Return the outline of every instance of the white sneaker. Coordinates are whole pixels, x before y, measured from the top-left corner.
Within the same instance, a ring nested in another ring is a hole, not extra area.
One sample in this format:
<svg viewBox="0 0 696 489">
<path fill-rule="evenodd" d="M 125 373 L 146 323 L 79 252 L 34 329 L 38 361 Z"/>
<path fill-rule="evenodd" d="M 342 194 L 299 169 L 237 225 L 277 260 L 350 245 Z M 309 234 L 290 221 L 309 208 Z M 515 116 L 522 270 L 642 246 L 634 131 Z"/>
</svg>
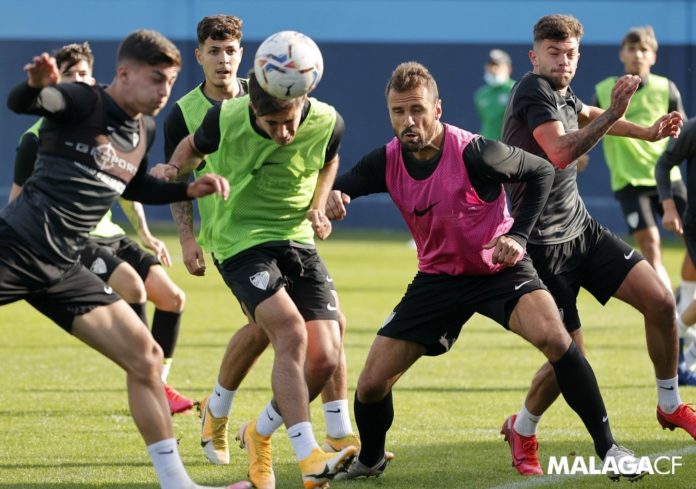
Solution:
<svg viewBox="0 0 696 489">
<path fill-rule="evenodd" d="M 645 476 L 647 472 L 638 470 L 640 460 L 636 457 L 632 451 L 622 446 L 614 444 L 609 450 L 605 456 L 604 461 L 603 470 L 611 480 L 616 481 L 623 477 L 630 481 L 635 481 L 640 479 Z M 604 471 L 604 468 L 611 463 L 611 470 Z"/>
</svg>

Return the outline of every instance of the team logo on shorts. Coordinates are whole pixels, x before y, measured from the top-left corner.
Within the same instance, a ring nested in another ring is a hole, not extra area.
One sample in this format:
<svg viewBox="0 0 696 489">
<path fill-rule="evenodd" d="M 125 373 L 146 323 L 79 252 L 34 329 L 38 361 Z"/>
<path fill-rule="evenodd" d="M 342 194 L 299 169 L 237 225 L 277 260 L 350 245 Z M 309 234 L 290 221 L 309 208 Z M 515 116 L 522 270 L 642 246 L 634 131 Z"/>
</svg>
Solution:
<svg viewBox="0 0 696 489">
<path fill-rule="evenodd" d="M 639 216 L 638 212 L 631 212 L 626 216 L 626 220 L 628 225 L 631 229 L 635 229 L 638 226 L 639 222 Z"/>
<path fill-rule="evenodd" d="M 266 290 L 269 282 L 270 276 L 269 271 L 261 271 L 249 277 L 251 283 L 256 287 L 262 290 Z"/>
<path fill-rule="evenodd" d="M 105 261 L 101 258 L 96 258 L 92 263 L 90 267 L 90 271 L 95 274 L 97 275 L 101 275 L 106 273 L 107 271 L 107 267 Z"/>
<path fill-rule="evenodd" d="M 456 340 L 456 338 L 447 339 L 447 333 L 445 333 L 439 338 L 439 342 L 444 348 L 447 353 L 451 348 Z"/>
<path fill-rule="evenodd" d="M 381 329 L 385 327 L 395 316 L 396 312 L 392 312 L 386 319 L 380 328 Z"/>
</svg>

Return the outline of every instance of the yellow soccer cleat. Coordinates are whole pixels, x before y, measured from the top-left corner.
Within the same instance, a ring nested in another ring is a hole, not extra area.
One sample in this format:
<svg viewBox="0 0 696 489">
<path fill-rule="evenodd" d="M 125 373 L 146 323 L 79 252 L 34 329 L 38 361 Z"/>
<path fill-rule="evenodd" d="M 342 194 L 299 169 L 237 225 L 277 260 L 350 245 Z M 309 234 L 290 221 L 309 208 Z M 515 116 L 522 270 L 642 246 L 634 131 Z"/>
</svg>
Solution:
<svg viewBox="0 0 696 489">
<path fill-rule="evenodd" d="M 275 477 L 272 465 L 272 453 L 271 436 L 264 436 L 259 434 L 256 430 L 256 419 L 252 420 L 242 425 L 236 438 L 239 442 L 241 448 L 245 448 L 247 452 L 249 466 L 248 467 L 248 475 L 255 488 L 260 489 L 275 489 Z"/>
<path fill-rule="evenodd" d="M 348 435 L 341 438 L 334 438 L 327 436 L 322 447 L 325 452 L 338 452 L 345 448 L 349 446 L 353 446 L 359 451 L 361 446 L 359 437 L 356 433 L 352 433 Z"/>
<path fill-rule="evenodd" d="M 214 417 L 208 407 L 209 396 L 203 399 L 199 404 L 198 408 L 201 419 L 201 446 L 206 457 L 214 464 L 226 465 L 230 463 L 227 433 L 228 417 Z"/>
<path fill-rule="evenodd" d="M 299 462 L 305 489 L 316 489 L 328 487 L 328 481 L 333 478 L 339 473 L 346 470 L 350 465 L 357 453 L 357 448 L 353 446 L 349 446 L 336 453 L 329 453 L 325 452 L 319 448 L 315 448 L 309 456 Z"/>
</svg>

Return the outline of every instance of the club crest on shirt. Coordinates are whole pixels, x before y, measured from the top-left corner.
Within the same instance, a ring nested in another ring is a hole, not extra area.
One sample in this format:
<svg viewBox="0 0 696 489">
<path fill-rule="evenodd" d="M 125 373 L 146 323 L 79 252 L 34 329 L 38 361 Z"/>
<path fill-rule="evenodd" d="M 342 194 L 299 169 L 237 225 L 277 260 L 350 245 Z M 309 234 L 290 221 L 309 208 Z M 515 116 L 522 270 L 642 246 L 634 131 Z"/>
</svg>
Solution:
<svg viewBox="0 0 696 489">
<path fill-rule="evenodd" d="M 137 167 L 123 158 L 120 157 L 110 142 L 93 148 L 92 153 L 95 162 L 100 169 L 106 171 L 116 168 L 123 170 L 132 175 L 135 175 L 137 171 Z"/>
</svg>

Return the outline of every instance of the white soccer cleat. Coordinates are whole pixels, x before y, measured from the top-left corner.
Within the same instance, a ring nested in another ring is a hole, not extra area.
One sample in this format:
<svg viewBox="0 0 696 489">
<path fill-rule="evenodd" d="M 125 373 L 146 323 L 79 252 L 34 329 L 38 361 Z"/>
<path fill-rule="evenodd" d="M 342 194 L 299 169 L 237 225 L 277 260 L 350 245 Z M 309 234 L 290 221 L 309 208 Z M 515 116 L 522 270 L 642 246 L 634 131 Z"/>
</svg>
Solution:
<svg viewBox="0 0 696 489">
<path fill-rule="evenodd" d="M 640 461 L 631 450 L 619 445 L 613 444 L 605 456 L 604 460 L 603 471 L 612 481 L 617 481 L 622 477 L 632 482 L 640 479 L 645 476 L 647 472 L 639 470 Z"/>
</svg>

